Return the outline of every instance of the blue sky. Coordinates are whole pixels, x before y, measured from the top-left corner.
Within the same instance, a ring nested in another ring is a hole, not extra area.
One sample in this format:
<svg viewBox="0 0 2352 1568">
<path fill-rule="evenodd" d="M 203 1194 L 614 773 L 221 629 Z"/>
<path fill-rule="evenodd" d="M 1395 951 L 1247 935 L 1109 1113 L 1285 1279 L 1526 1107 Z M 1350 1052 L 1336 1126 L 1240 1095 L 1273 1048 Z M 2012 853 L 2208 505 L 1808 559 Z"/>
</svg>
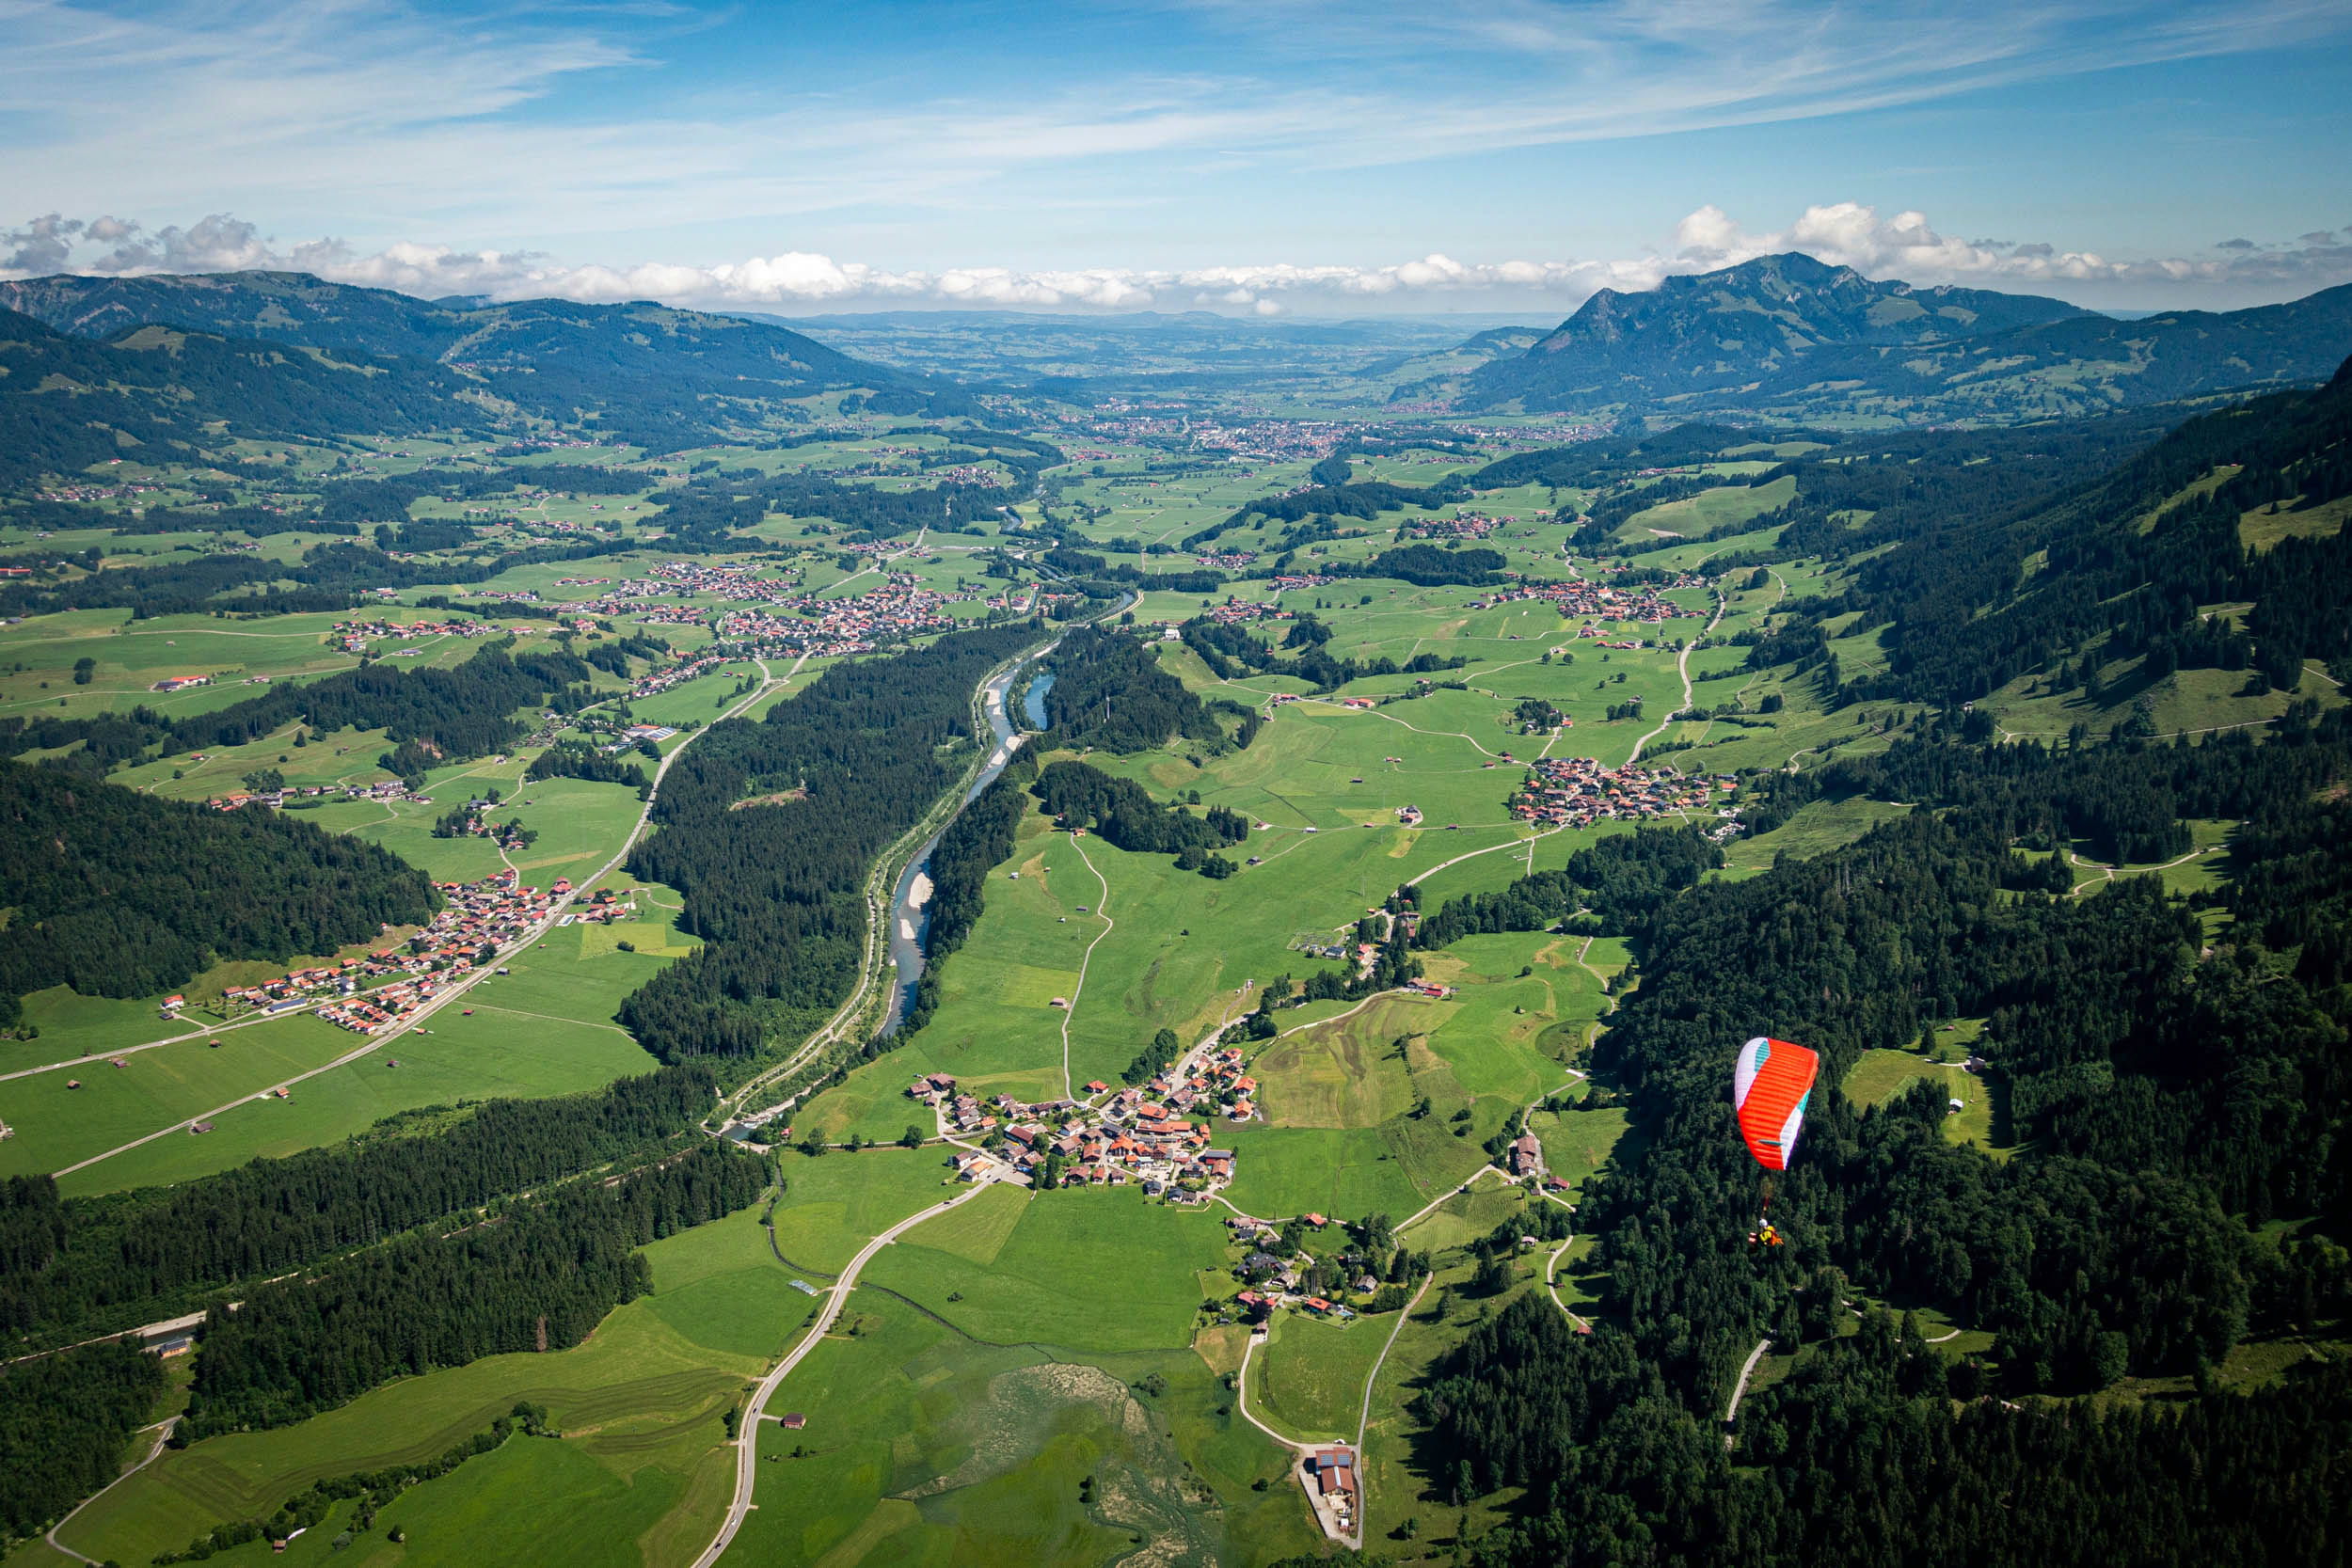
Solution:
<svg viewBox="0 0 2352 1568">
<path fill-rule="evenodd" d="M 1564 313 L 1592 291 L 1794 246 L 1883 276 L 2050 293 L 2097 306 L 2236 308 L 2352 279 L 2352 7 L 2304 0 L 1827 5 L 1697 0 L 1500 0 L 1480 7 L 1245 0 L 1091 5 L 696 5 L 102 4 L 0 1 L 0 272 L 186 270 L 283 264 L 421 292 L 639 297 L 796 311 L 950 305 L 1365 313 L 1381 310 Z"/>
</svg>

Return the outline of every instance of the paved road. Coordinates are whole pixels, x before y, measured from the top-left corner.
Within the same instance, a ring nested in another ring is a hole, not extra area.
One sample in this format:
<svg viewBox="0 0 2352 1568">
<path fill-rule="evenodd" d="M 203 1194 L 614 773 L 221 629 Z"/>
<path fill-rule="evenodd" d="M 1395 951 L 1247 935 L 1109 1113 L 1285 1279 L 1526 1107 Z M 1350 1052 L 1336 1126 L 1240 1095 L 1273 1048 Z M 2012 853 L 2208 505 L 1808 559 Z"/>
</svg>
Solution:
<svg viewBox="0 0 2352 1568">
<path fill-rule="evenodd" d="M 152 1431 L 155 1434 L 150 1449 L 145 1458 L 122 1472 L 103 1488 L 79 1503 L 46 1532 L 45 1540 L 52 1548 L 69 1557 L 99 1568 L 100 1561 L 67 1545 L 58 1539 L 58 1533 L 72 1519 L 112 1488 L 155 1461 L 164 1450 L 167 1440 L 181 1417 L 174 1416 L 142 1431 Z"/>
<path fill-rule="evenodd" d="M 187 1118 L 51 1173 L 57 1178 L 102 1162 L 226 1113 L 281 1087 L 286 1088 L 350 1064 L 399 1039 L 468 992 L 496 970 L 495 962 L 476 969 L 398 1022 L 398 1026 L 365 1037 L 362 1044 L 323 1065 Z M 640 816 L 612 858 L 595 875 L 579 880 L 571 892 L 551 902 L 546 917 L 516 942 L 500 950 L 499 958 L 522 950 L 547 934 L 573 903 L 619 867 L 647 825 L 660 784 L 675 759 L 699 736 L 709 732 L 696 731 L 660 761 L 654 775 L 655 791 L 641 807 Z M 763 675 L 761 685 L 721 716 L 720 721 L 738 716 L 767 694 L 778 683 L 764 661 L 756 660 Z M 782 679 L 787 680 L 805 662 L 805 654 Z"/>
<path fill-rule="evenodd" d="M 782 1382 L 823 1338 L 840 1311 L 865 1265 L 882 1249 L 904 1232 L 978 1196 L 993 1183 L 985 1178 L 960 1195 L 902 1220 L 869 1242 L 856 1256 L 826 1295 L 822 1307 L 806 1335 L 758 1385 L 747 1408 L 739 1434 L 736 1486 L 729 1509 L 714 1540 L 696 1560 L 695 1568 L 710 1568 L 732 1542 L 752 1504 L 757 1457 L 759 1423 L 766 1418 L 765 1406 Z"/>
<path fill-rule="evenodd" d="M 1677 666 L 1683 685 L 1682 698 L 1674 712 L 1664 717 L 1656 728 L 1637 739 L 1628 759 L 1627 767 L 1637 762 L 1647 744 L 1678 721 L 1677 715 L 1688 710 L 1692 705 L 1693 688 L 1688 668 L 1688 659 L 1698 640 L 1694 639 L 1681 649 Z M 1728 600 L 1717 593 L 1715 610 L 1702 630 L 1702 637 L 1712 631 L 1724 614 Z"/>
</svg>

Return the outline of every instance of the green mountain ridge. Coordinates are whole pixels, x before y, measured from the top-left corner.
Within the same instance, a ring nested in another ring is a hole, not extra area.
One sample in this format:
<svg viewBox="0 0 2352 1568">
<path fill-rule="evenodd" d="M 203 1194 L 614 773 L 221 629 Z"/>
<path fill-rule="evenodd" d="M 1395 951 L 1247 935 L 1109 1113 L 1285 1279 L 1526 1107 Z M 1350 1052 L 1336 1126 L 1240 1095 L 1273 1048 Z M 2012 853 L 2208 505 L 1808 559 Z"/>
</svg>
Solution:
<svg viewBox="0 0 2352 1568">
<path fill-rule="evenodd" d="M 1471 374 L 1462 397 L 1464 407 L 1692 415 L 1706 409 L 1783 419 L 1911 423 L 2064 417 L 2227 391 L 2324 380 L 2352 347 L 2352 286 L 2328 290 L 2291 303 L 2232 312 L 2171 311 L 2125 322 L 2040 296 L 1871 280 L 1794 252 L 1693 277 L 1672 277 L 1643 294 L 1603 291 L 1522 356 L 1499 359 Z"/>
<path fill-rule="evenodd" d="M 258 273 L 120 278 L 59 276 L 0 284 L 0 306 L 74 337 L 112 341 L 143 325 L 165 325 L 341 354 L 391 356 L 445 368 L 523 412 L 560 421 L 594 417 L 620 438 L 652 446 L 685 444 L 743 421 L 750 404 L 837 390 L 864 390 L 886 399 L 888 411 L 945 414 L 970 412 L 970 398 L 953 385 L 860 360 L 774 325 L 638 302 L 607 306 L 542 299 L 473 307 L 431 303 L 389 291 L 333 284 L 301 273 Z"/>
</svg>

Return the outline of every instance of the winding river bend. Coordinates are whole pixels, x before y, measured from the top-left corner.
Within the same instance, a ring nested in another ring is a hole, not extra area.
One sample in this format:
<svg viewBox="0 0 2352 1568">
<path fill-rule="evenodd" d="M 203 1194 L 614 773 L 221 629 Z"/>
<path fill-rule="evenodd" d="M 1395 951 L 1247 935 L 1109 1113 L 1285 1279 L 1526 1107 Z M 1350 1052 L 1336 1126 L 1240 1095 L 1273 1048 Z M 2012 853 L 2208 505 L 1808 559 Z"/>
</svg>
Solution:
<svg viewBox="0 0 2352 1568">
<path fill-rule="evenodd" d="M 932 888 L 927 867 L 940 837 L 936 833 L 920 847 L 897 883 L 890 912 L 889 950 L 898 975 L 881 1034 L 895 1034 L 913 1000 L 924 965 L 924 942 L 928 929 L 928 906 Z M 1031 660 L 1017 666 L 989 682 L 983 689 L 983 710 L 994 736 L 994 745 L 986 764 L 963 798 L 965 806 L 1000 774 L 1023 740 L 1005 710 L 1009 691 Z M 1050 685 L 1051 674 L 1044 674 L 1032 686 L 1028 706 L 1033 713 L 1041 711 L 1041 685 Z M 1041 657 L 1052 651 L 1049 646 L 1035 657 Z"/>
</svg>

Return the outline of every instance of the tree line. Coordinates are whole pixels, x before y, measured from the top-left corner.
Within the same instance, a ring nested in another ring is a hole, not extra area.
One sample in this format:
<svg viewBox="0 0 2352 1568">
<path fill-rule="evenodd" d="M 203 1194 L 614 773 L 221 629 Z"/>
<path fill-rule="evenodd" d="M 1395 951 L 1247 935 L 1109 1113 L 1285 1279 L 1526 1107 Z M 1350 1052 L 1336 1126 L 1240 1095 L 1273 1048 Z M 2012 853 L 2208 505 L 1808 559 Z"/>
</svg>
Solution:
<svg viewBox="0 0 2352 1568">
<path fill-rule="evenodd" d="M 651 1290 L 650 1269 L 638 1247 L 749 1206 L 769 1184 L 763 1165 L 722 1141 L 705 1140 L 677 1157 L 633 1170 L 614 1181 L 574 1183 L 440 1235 L 405 1234 L 321 1272 L 256 1287 L 234 1310 L 214 1306 L 201 1328 L 188 1411 L 173 1440 L 291 1424 L 346 1402 L 387 1380 L 464 1364 L 488 1354 L 567 1349 L 579 1343 L 612 1309 Z"/>
<path fill-rule="evenodd" d="M 1218 850 L 1246 842 L 1249 830 L 1248 818 L 1228 808 L 1214 805 L 1201 816 L 1195 816 L 1179 802 L 1159 803 L 1136 781 L 1112 776 L 1081 761 L 1064 759 L 1044 766 L 1032 787 L 1044 811 L 1074 829 L 1091 828 L 1109 843 L 1130 852 L 1176 854 L 1180 869 L 1200 869 Z"/>
<path fill-rule="evenodd" d="M 0 1323 L 25 1343 L 59 1343 L 184 1313 L 213 1291 L 321 1262 L 461 1212 L 663 1147 L 695 1128 L 711 1104 L 715 1081 L 706 1065 L 669 1067 L 577 1097 L 488 1101 L 453 1123 L 446 1106 L 408 1113 L 379 1125 L 362 1139 L 247 1164 L 165 1188 L 61 1200 L 47 1176 L 9 1178 L 0 1193 Z"/>
<path fill-rule="evenodd" d="M 1043 703 L 1052 735 L 1040 744 L 1098 749 L 1123 753 L 1153 749 L 1178 736 L 1220 750 L 1228 743 L 1223 729 L 1196 694 L 1160 666 L 1154 652 L 1130 634 L 1081 626 L 1067 632 L 1046 663 L 1054 677 Z"/>
<path fill-rule="evenodd" d="M 867 937 L 867 913 L 861 889 L 875 856 L 921 818 L 961 773 L 977 746 L 970 694 L 985 673 L 1040 636 L 1034 623 L 952 633 L 932 645 L 892 657 L 839 664 L 758 721 L 734 720 L 714 726 L 673 764 L 655 803 L 655 832 L 630 852 L 631 875 L 678 888 L 685 896 L 680 926 L 705 943 L 625 999 L 619 1018 L 647 1049 L 664 1060 L 754 1053 L 769 1031 L 828 1013 L 850 990 Z M 794 798 L 735 807 L 766 792 L 793 792 Z"/>
<path fill-rule="evenodd" d="M 1331 636 L 1330 628 L 1309 612 L 1295 616 L 1281 643 L 1282 650 L 1299 650 L 1289 657 L 1256 638 L 1241 626 L 1217 623 L 1203 615 L 1182 624 L 1180 637 L 1220 679 L 1232 680 L 1254 673 L 1288 676 L 1307 681 L 1319 691 L 1329 691 L 1359 678 L 1402 673 L 1416 674 L 1462 668 L 1469 662 L 1461 656 L 1417 655 L 1402 665 L 1383 656 L 1365 661 L 1335 657 L 1325 647 Z"/>
<path fill-rule="evenodd" d="M 56 768 L 0 766 L 0 901 L 11 913 L 0 936 L 0 1023 L 18 1023 L 24 994 L 65 983 L 83 995 L 137 998 L 180 986 L 221 958 L 283 959 L 301 954 L 326 954 L 377 935 L 383 926 L 421 924 L 439 905 L 439 895 L 426 876 L 378 847 L 268 812 L 228 812 L 141 794 Z"/>
</svg>

